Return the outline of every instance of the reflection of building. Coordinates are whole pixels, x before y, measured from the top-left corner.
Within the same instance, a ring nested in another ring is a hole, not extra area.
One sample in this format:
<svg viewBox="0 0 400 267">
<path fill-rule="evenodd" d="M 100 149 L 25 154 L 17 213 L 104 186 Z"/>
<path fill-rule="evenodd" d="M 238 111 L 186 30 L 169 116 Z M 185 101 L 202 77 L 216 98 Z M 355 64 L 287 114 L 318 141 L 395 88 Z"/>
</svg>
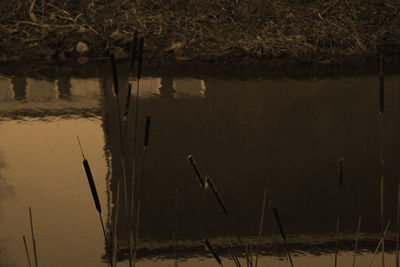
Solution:
<svg viewBox="0 0 400 267">
<path fill-rule="evenodd" d="M 152 77 L 143 77 L 140 79 L 139 88 L 139 97 L 145 98 L 156 97 L 154 96 L 159 96 L 160 94 L 159 88 L 161 87 L 161 80 L 160 78 Z M 136 96 L 137 82 L 136 80 L 132 80 L 134 81 L 130 81 L 132 85 L 132 96 Z"/>
<path fill-rule="evenodd" d="M 102 95 L 101 88 L 99 80 L 95 78 L 87 79 L 77 79 L 71 78 L 70 81 L 71 87 L 70 89 L 71 93 L 71 97 L 73 100 L 92 99 L 100 99 L 101 95 Z"/>
<path fill-rule="evenodd" d="M 56 86 L 56 82 L 54 81 L 40 80 L 29 78 L 28 77 L 26 86 L 27 90 L 27 101 L 32 102 L 46 102 L 53 101 L 55 100 L 57 95 Z"/>
<path fill-rule="evenodd" d="M 173 84 L 173 86 L 176 92 L 175 97 L 178 98 L 194 98 L 199 97 L 204 98 L 206 89 L 205 84 L 203 80 L 201 80 L 190 78 L 184 78 L 182 79 L 174 79 Z"/>
<path fill-rule="evenodd" d="M 14 100 L 14 93 L 12 89 L 12 82 L 10 78 L 2 76 L 0 76 L 0 103 L 3 102 L 9 102 Z"/>
<path fill-rule="evenodd" d="M 11 78 L 5 77 L 0 77 L 0 111 L 1 116 L 39 116 L 62 114 L 86 114 L 86 116 L 97 115 L 100 110 L 100 102 L 102 98 L 101 84 L 99 78 L 83 79 L 72 79 L 68 77 L 62 77 L 53 81 L 35 79 L 15 76 Z"/>
</svg>

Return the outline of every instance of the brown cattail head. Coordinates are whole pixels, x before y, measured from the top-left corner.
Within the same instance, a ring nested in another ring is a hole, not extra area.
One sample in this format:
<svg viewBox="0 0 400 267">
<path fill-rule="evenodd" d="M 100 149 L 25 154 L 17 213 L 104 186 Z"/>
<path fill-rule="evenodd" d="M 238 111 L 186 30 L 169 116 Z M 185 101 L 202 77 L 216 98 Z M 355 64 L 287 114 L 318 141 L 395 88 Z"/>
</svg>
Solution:
<svg viewBox="0 0 400 267">
<path fill-rule="evenodd" d="M 204 179 L 203 179 L 197 166 L 193 156 L 191 155 L 190 154 L 187 158 L 192 166 L 199 183 L 201 188 L 205 188 L 205 184 Z"/>
<path fill-rule="evenodd" d="M 142 36 L 139 40 L 138 55 L 138 65 L 137 74 L 137 78 L 140 79 L 142 74 L 142 69 L 143 53 L 144 39 Z"/>
<path fill-rule="evenodd" d="M 145 136 L 144 143 L 144 147 L 148 147 L 149 134 L 150 130 L 151 115 L 149 114 L 148 113 L 146 120 Z"/>
<path fill-rule="evenodd" d="M 380 105 L 380 114 L 383 114 L 384 110 L 384 83 L 383 66 L 383 60 L 381 55 L 380 60 L 380 66 L 379 83 L 379 87 Z"/>
<path fill-rule="evenodd" d="M 210 242 L 209 242 L 206 238 L 205 243 L 208 249 L 212 254 L 220 266 L 221 265 L 222 265 L 221 259 L 220 258 L 213 248 Z"/>
<path fill-rule="evenodd" d="M 280 230 L 281 235 L 283 240 L 286 240 L 286 237 L 283 226 L 280 219 L 278 211 L 276 208 L 273 208 L 273 211 L 275 218 L 276 221 Z"/>
<path fill-rule="evenodd" d="M 126 99 L 125 108 L 124 114 L 125 118 L 127 116 L 129 111 L 129 107 L 131 96 L 132 85 L 130 82 L 128 85 L 128 90 Z"/>
<path fill-rule="evenodd" d="M 134 66 L 136 61 L 137 54 L 138 40 L 138 32 L 136 31 L 135 30 L 134 35 L 132 42 L 131 62 L 129 69 L 129 70 L 131 74 L 134 70 Z"/>
<path fill-rule="evenodd" d="M 341 155 L 338 161 L 338 176 L 339 188 L 342 188 L 344 173 L 344 157 L 342 156 Z"/>
<path fill-rule="evenodd" d="M 83 164 L 87 177 L 90 187 L 93 198 L 96 208 L 99 213 L 101 213 L 101 207 L 97 192 L 96 188 L 91 171 L 88 161 L 85 158 L 83 161 Z"/>
<path fill-rule="evenodd" d="M 119 87 L 118 78 L 117 69 L 115 59 L 115 55 L 112 53 L 111 52 L 110 59 L 111 57 L 112 71 L 113 75 L 114 89 L 115 95 L 118 95 L 119 91 Z"/>
</svg>

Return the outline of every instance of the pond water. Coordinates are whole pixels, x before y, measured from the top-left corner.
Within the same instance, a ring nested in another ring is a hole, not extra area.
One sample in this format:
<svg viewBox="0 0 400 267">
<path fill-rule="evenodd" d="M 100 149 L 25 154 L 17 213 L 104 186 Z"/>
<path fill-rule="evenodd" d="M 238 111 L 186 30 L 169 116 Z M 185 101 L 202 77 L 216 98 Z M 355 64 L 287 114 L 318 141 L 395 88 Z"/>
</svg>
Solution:
<svg viewBox="0 0 400 267">
<path fill-rule="evenodd" d="M 120 79 L 119 107 L 123 114 L 128 82 L 132 83 L 133 89 L 127 118 L 123 120 L 124 154 L 128 184 L 138 188 L 137 179 L 143 175 L 137 266 L 175 266 L 176 258 L 179 266 L 219 266 L 205 246 L 204 240 L 209 239 L 225 266 L 235 266 L 230 253 L 230 241 L 239 255 L 243 267 L 247 264 L 236 234 L 256 251 L 264 191 L 267 195 L 259 262 L 259 266 L 290 266 L 280 234 L 272 212 L 272 206 L 278 209 L 287 237 L 288 246 L 295 266 L 326 266 L 334 263 L 338 186 L 338 158 L 342 153 L 346 161 L 339 213 L 340 223 L 338 266 L 349 266 L 353 263 L 354 238 L 358 217 L 362 216 L 356 266 L 366 266 L 372 259 L 381 232 L 380 203 L 380 132 L 378 80 L 375 76 L 340 77 L 321 79 L 252 79 L 246 80 L 202 77 L 144 76 L 140 83 L 137 134 L 135 139 L 136 82 L 123 75 Z M 128 266 L 128 237 L 126 209 L 131 210 L 131 204 L 125 205 L 123 188 L 117 205 L 117 184 L 121 182 L 121 137 L 116 96 L 113 91 L 112 78 L 109 73 L 90 77 L 58 77 L 50 80 L 21 76 L 0 75 L 0 266 L 28 266 L 22 235 L 26 236 L 32 264 L 33 254 L 28 207 L 32 207 L 33 219 L 39 266 L 106 266 L 107 247 L 82 164 L 82 157 L 76 137 L 80 138 L 85 155 L 90 165 L 99 196 L 107 235 L 112 233 L 117 212 L 118 266 Z M 384 169 L 384 224 L 391 222 L 385 242 L 385 263 L 394 265 L 400 153 L 400 76 L 393 75 L 385 79 L 385 112 L 382 120 Z M 192 154 L 202 174 L 212 177 L 230 216 L 223 213 L 211 192 L 202 190 L 187 157 Z M 143 163 L 146 114 L 151 114 L 149 145 Z M 382 266 L 382 256 L 379 251 L 372 266 Z M 128 199 L 132 192 L 127 188 Z"/>
</svg>

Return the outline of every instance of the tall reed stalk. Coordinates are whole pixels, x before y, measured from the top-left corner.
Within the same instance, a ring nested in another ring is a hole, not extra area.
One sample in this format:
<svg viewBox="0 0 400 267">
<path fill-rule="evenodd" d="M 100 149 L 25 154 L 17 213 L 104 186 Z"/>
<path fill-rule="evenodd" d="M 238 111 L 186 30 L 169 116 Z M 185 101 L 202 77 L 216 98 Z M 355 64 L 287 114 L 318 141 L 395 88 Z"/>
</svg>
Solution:
<svg viewBox="0 0 400 267">
<path fill-rule="evenodd" d="M 267 193 L 267 189 L 264 189 L 264 195 L 262 207 L 261 214 L 260 222 L 259 226 L 258 239 L 258 243 L 255 262 L 255 267 L 259 266 L 258 265 L 258 260 L 260 252 L 261 246 L 261 241 L 263 226 L 265 209 L 266 203 Z"/>
<path fill-rule="evenodd" d="M 398 184 L 397 207 L 397 211 L 396 228 L 396 267 L 399 267 L 399 241 L 400 223 L 400 181 Z"/>
<path fill-rule="evenodd" d="M 384 129 L 383 125 L 384 115 L 384 87 L 383 64 L 383 59 L 380 55 L 380 62 L 379 85 L 379 97 L 380 101 L 379 117 L 380 151 L 380 171 L 381 175 L 380 184 L 380 215 L 381 219 L 382 241 L 382 267 L 386 266 L 385 265 L 385 255 L 384 236 L 383 232 L 384 232 L 384 179 Z"/>
<path fill-rule="evenodd" d="M 116 203 L 115 208 L 114 206 L 115 212 L 113 226 L 112 238 L 113 242 L 112 257 L 112 266 L 116 267 L 117 265 L 117 259 L 118 239 L 117 228 L 119 216 L 120 195 L 120 192 L 121 182 L 119 181 L 118 180 L 117 187 L 116 200 L 115 198 Z"/>
<path fill-rule="evenodd" d="M 334 266 L 337 267 L 338 251 L 339 230 L 340 228 L 340 218 L 341 200 L 342 188 L 344 173 L 344 160 L 343 156 L 340 156 L 338 162 L 338 183 L 337 202 L 337 206 L 336 211 L 337 215 L 336 222 L 335 243 L 335 259 Z"/>
<path fill-rule="evenodd" d="M 273 212 L 280 231 L 281 236 L 284 242 L 284 245 L 287 251 L 287 253 L 290 263 L 292 267 L 294 266 L 293 263 L 290 252 L 287 242 L 286 233 L 285 235 L 284 229 L 279 216 L 278 210 L 275 208 L 273 208 Z"/>
<path fill-rule="evenodd" d="M 130 200 L 131 208 L 128 221 L 130 225 L 128 230 L 129 236 L 129 253 L 130 261 L 133 261 L 133 242 L 134 236 L 133 238 L 134 230 L 134 207 L 135 181 L 136 159 L 136 131 L 133 137 L 134 141 L 134 151 L 132 173 L 131 186 L 130 184 L 131 190 L 131 198 Z M 137 55 L 138 37 L 138 33 L 136 30 L 132 41 L 132 45 L 131 62 L 129 68 L 129 77 L 131 77 L 134 71 Z M 128 85 L 128 90 L 126 100 L 125 108 L 125 112 L 124 117 L 128 123 L 129 108 L 131 97 L 132 85 L 130 82 Z M 125 125 L 125 129 L 129 128 L 128 127 L 127 122 Z"/>
<path fill-rule="evenodd" d="M 177 248 L 177 237 L 176 237 L 178 229 L 178 188 L 176 188 L 175 193 L 175 220 L 174 224 L 175 224 L 174 228 L 173 239 L 174 244 L 173 245 L 174 262 L 174 266 L 177 267 L 178 267 L 178 263 Z"/>
<path fill-rule="evenodd" d="M 131 229 L 132 233 L 135 231 L 134 226 L 134 215 L 135 205 L 134 201 L 135 197 L 135 186 L 136 174 L 137 150 L 137 129 L 138 121 L 139 101 L 139 97 L 140 79 L 142 75 L 143 55 L 144 38 L 142 37 L 138 40 L 137 32 L 135 32 L 134 37 L 132 51 L 132 55 L 130 69 L 130 75 L 134 72 L 134 67 L 137 57 L 137 72 L 136 79 L 137 77 L 136 91 L 136 95 L 135 118 L 134 122 L 133 151 L 133 166 L 131 186 L 132 190 L 131 199 L 131 207 L 132 227 Z M 135 255 L 133 255 L 133 263 L 135 266 Z M 135 246 L 135 244 L 132 245 Z"/>
<path fill-rule="evenodd" d="M 28 263 L 29 267 L 31 267 L 31 263 L 28 249 L 26 241 L 25 235 L 23 235 L 23 239 L 26 253 Z"/>
<path fill-rule="evenodd" d="M 127 185 L 127 181 L 125 161 L 124 139 L 123 134 L 123 125 L 121 117 L 121 113 L 119 97 L 119 86 L 117 68 L 114 54 L 111 54 L 111 62 L 113 74 L 114 87 L 114 91 L 116 96 L 117 108 L 117 112 L 119 124 L 120 137 L 121 155 L 121 161 L 122 177 L 124 194 L 125 214 L 126 221 L 128 233 L 128 238 L 132 237 L 130 232 L 131 230 L 130 216 L 128 212 L 128 202 Z M 131 241 L 128 242 L 129 248 L 129 266 L 132 267 L 132 254 Z"/>
<path fill-rule="evenodd" d="M 34 235 L 34 229 L 33 225 L 32 214 L 31 207 L 29 207 L 30 224 L 31 228 L 31 233 L 33 245 L 34 253 L 35 266 L 38 267 L 38 261 L 37 250 L 36 241 Z"/>
<path fill-rule="evenodd" d="M 151 117 L 150 115 L 147 115 L 145 132 L 144 145 L 143 155 L 142 168 L 141 176 L 139 177 L 138 186 L 138 202 L 137 211 L 136 224 L 136 228 L 133 252 L 133 263 L 135 267 L 137 249 L 139 238 L 139 232 L 140 218 L 141 212 L 142 192 L 143 182 L 145 171 L 145 166 L 146 154 L 148 147 L 148 143 L 150 131 L 150 127 Z"/>
<path fill-rule="evenodd" d="M 355 236 L 355 245 L 354 249 L 353 262 L 352 266 L 355 267 L 355 266 L 357 251 L 358 244 L 360 231 L 361 220 L 361 216 L 359 216 L 358 223 Z"/>
</svg>

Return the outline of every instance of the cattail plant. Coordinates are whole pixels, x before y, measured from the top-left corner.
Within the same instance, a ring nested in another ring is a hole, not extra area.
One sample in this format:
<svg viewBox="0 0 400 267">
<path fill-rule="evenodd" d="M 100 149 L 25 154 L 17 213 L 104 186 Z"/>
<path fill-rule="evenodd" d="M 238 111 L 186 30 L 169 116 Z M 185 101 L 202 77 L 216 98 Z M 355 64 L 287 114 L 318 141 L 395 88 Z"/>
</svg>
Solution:
<svg viewBox="0 0 400 267">
<path fill-rule="evenodd" d="M 234 233 L 245 253 L 247 262 L 250 263 L 250 258 L 245 246 L 239 235 L 236 230 L 235 226 L 231 220 L 230 215 L 223 202 L 221 197 L 218 192 L 216 187 L 213 181 L 210 177 L 207 176 L 203 178 L 203 177 L 200 173 L 193 156 L 190 154 L 187 158 L 192 166 L 194 170 L 196 176 L 201 188 L 205 190 L 209 187 L 210 187 L 213 194 L 222 210 L 227 217 L 228 221 L 231 225 Z"/>
<path fill-rule="evenodd" d="M 205 243 L 208 249 L 212 254 L 218 263 L 219 265 L 223 266 L 222 262 L 220 258 L 213 248 L 210 242 L 209 242 L 206 238 Z"/>
<path fill-rule="evenodd" d="M 130 68 L 130 76 L 134 71 L 134 67 L 137 60 L 137 72 L 136 97 L 135 116 L 134 125 L 133 148 L 133 166 L 131 186 L 132 190 L 131 201 L 131 215 L 133 219 L 134 213 L 134 189 L 136 173 L 136 164 L 137 158 L 136 154 L 137 148 L 137 128 L 138 122 L 139 100 L 139 88 L 142 71 L 143 50 L 144 40 L 142 36 L 138 42 L 138 34 L 136 30 L 135 32 L 132 45 L 132 54 Z M 129 90 L 129 97 L 131 93 Z"/>
<path fill-rule="evenodd" d="M 265 208 L 267 195 L 267 189 L 264 189 L 264 195 L 262 207 L 261 214 L 260 222 L 259 226 L 258 239 L 258 243 L 256 256 L 255 263 L 255 267 L 257 267 L 258 263 L 259 253 L 260 255 L 261 244 L 261 240 L 263 227 L 264 217 Z"/>
<path fill-rule="evenodd" d="M 285 235 L 284 229 L 279 216 L 278 210 L 275 208 L 273 208 L 273 212 L 280 231 L 281 236 L 284 242 L 285 248 L 286 248 L 288 257 L 290 261 L 292 267 L 294 266 L 293 263 L 290 253 L 289 248 L 287 242 L 286 233 Z"/>
<path fill-rule="evenodd" d="M 23 235 L 24 246 L 25 248 L 27 259 L 29 267 L 31 267 L 31 263 L 28 249 L 26 241 L 25 235 Z"/>
<path fill-rule="evenodd" d="M 106 242 L 108 245 L 107 237 L 102 217 L 101 212 L 102 212 L 101 205 L 99 200 L 98 195 L 93 177 L 90 167 L 89 163 L 85 157 L 80 141 L 78 135 L 77 138 L 80 149 L 83 159 L 83 165 L 91 191 L 94 203 L 97 211 L 99 215 L 100 220 L 104 236 Z"/>
<path fill-rule="evenodd" d="M 355 243 L 353 259 L 353 265 L 351 266 L 355 267 L 356 258 L 357 252 L 358 243 L 360 231 L 361 220 L 361 216 L 359 216 L 357 228 L 355 238 Z"/>
<path fill-rule="evenodd" d="M 370 263 L 369 266 L 372 266 L 374 260 L 379 250 L 379 249 L 383 243 L 384 238 L 390 226 L 391 222 L 389 221 L 386 227 L 383 232 L 382 237 L 381 237 L 379 242 L 374 252 L 373 258 L 372 258 Z"/>
<path fill-rule="evenodd" d="M 206 187 L 205 184 L 205 180 L 201 175 L 194 158 L 192 155 L 189 155 L 187 158 L 189 162 L 193 168 L 193 169 L 195 173 L 196 177 L 198 180 L 200 187 L 204 189 Z"/>
<path fill-rule="evenodd" d="M 138 202 L 137 211 L 136 228 L 134 245 L 133 252 L 133 263 L 135 266 L 137 248 L 139 237 L 139 226 L 141 211 L 142 191 L 145 168 L 146 152 L 148 148 L 148 144 L 150 131 L 150 126 L 151 118 L 150 114 L 148 114 L 146 120 L 145 134 L 144 143 L 143 159 L 142 164 L 142 170 L 141 175 L 138 182 L 139 183 L 138 190 Z"/>
<path fill-rule="evenodd" d="M 37 250 L 36 241 L 34 235 L 34 229 L 33 225 L 32 214 L 31 207 L 29 207 L 30 224 L 31 228 L 31 233 L 33 246 L 34 252 L 35 267 L 38 267 L 38 261 Z"/>
</svg>

